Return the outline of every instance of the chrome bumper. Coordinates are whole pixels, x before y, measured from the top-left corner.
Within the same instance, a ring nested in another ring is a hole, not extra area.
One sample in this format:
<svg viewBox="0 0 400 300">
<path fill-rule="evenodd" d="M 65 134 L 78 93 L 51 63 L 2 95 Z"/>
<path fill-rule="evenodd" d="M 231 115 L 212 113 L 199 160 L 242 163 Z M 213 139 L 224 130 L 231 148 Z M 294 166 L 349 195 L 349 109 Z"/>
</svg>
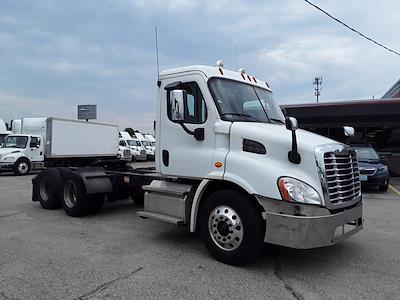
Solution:
<svg viewBox="0 0 400 300">
<path fill-rule="evenodd" d="M 362 202 L 360 198 L 360 202 L 353 208 L 334 214 L 326 214 L 327 209 L 319 209 L 320 212 L 324 212 L 323 215 L 314 215 L 310 216 L 286 214 L 275 211 L 275 212 L 268 211 L 269 205 L 264 205 L 266 201 L 260 201 L 260 204 L 263 205 L 265 210 L 266 226 L 265 242 L 284 246 L 292 248 L 302 249 L 306 249 L 322 247 L 332 245 L 351 236 L 359 231 L 363 228 L 362 207 Z M 292 206 L 300 207 L 305 205 L 296 204 Z"/>
</svg>

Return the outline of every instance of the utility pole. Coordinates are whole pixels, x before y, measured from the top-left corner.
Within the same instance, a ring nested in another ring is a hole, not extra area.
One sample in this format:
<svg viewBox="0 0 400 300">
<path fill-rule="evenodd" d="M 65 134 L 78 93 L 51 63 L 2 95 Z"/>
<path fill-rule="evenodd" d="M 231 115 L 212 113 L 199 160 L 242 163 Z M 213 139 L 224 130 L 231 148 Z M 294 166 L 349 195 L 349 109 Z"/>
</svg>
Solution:
<svg viewBox="0 0 400 300">
<path fill-rule="evenodd" d="M 319 101 L 319 97 L 321 93 L 320 91 L 322 90 L 322 77 L 315 77 L 313 84 L 313 85 L 317 86 L 313 89 L 315 90 L 315 95 L 317 99 L 317 104 Z"/>
</svg>

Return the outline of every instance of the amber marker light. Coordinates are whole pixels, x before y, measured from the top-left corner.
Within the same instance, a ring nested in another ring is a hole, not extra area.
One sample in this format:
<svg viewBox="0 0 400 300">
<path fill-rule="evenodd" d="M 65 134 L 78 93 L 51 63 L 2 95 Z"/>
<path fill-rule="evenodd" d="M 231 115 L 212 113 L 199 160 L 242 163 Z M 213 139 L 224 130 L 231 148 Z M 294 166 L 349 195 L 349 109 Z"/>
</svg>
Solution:
<svg viewBox="0 0 400 300">
<path fill-rule="evenodd" d="M 289 195 L 285 187 L 285 180 L 284 178 L 280 178 L 278 183 L 279 189 L 283 200 L 290 202 L 291 202 L 290 196 Z"/>
<path fill-rule="evenodd" d="M 222 163 L 220 162 L 216 162 L 215 165 L 215 167 L 219 168 L 222 167 Z"/>
</svg>

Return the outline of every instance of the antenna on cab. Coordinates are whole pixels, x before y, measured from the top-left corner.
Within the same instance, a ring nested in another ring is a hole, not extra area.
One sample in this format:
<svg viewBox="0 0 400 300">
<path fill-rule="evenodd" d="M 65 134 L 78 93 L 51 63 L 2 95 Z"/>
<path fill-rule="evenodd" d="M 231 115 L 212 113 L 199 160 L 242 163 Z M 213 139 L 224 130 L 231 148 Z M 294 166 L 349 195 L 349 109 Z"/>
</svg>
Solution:
<svg viewBox="0 0 400 300">
<path fill-rule="evenodd" d="M 160 77 L 159 64 L 159 59 L 158 42 L 158 37 L 157 26 L 155 26 L 155 40 L 156 52 L 156 56 L 157 72 L 157 86 L 160 87 L 161 85 Z"/>
</svg>

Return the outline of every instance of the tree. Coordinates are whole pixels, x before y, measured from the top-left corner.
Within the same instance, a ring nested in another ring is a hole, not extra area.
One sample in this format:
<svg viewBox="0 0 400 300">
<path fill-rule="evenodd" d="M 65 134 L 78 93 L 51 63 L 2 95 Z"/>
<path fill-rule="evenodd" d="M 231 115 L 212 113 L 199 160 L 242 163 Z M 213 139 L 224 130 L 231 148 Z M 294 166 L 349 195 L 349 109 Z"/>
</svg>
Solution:
<svg viewBox="0 0 400 300">
<path fill-rule="evenodd" d="M 131 128 L 125 128 L 125 131 L 129 133 L 131 136 L 132 137 L 136 136 L 135 135 L 135 130 Z"/>
</svg>

